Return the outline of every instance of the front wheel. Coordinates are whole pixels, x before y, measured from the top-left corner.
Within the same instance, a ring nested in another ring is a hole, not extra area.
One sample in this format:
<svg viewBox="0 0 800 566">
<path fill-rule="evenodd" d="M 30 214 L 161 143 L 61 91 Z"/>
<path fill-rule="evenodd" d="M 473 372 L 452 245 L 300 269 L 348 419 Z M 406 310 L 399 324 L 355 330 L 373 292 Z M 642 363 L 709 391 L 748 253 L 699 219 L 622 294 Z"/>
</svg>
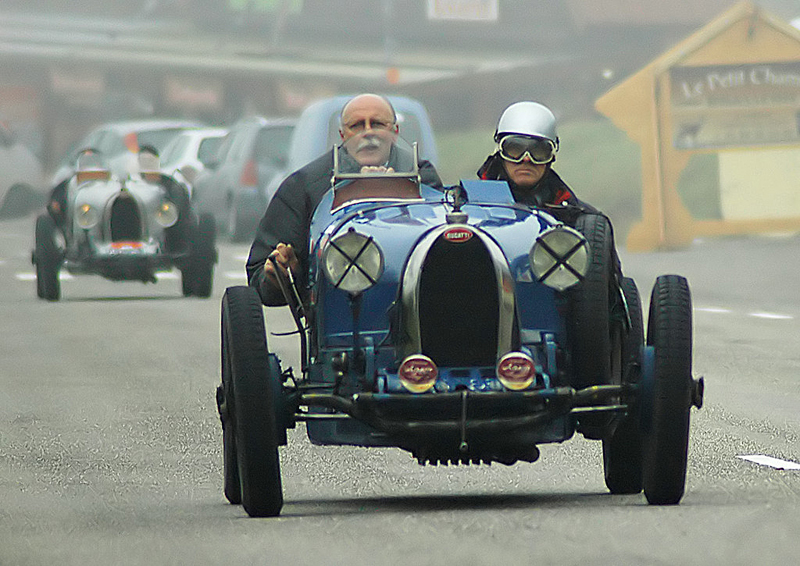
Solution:
<svg viewBox="0 0 800 566">
<path fill-rule="evenodd" d="M 651 294 L 647 333 L 647 345 L 654 349 L 654 362 L 652 371 L 642 371 L 641 391 L 644 397 L 639 404 L 643 408 L 644 448 L 643 482 L 646 499 L 651 505 L 676 505 L 684 495 L 688 451 L 690 410 L 692 403 L 692 311 L 690 291 L 686 279 L 676 275 L 665 275 L 657 278 Z"/>
<path fill-rule="evenodd" d="M 230 370 L 234 420 L 234 438 L 241 492 L 241 502 L 248 515 L 255 517 L 278 516 L 283 504 L 283 499 L 278 447 L 280 439 L 278 424 L 275 380 L 280 380 L 280 372 L 276 372 L 267 349 L 266 334 L 261 302 L 255 290 L 248 286 L 229 287 L 224 294 L 222 304 L 223 334 L 226 345 L 225 354 Z"/>
</svg>

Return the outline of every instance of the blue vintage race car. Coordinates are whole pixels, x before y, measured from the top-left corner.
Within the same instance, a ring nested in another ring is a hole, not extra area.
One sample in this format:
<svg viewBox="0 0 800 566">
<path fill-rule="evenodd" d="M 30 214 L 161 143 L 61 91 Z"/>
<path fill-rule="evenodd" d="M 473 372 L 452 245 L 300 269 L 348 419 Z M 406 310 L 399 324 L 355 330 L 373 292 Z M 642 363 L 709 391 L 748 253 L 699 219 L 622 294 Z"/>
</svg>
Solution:
<svg viewBox="0 0 800 566">
<path fill-rule="evenodd" d="M 301 368 L 285 368 L 268 348 L 261 302 L 254 288 L 228 287 L 222 300 L 222 383 L 216 394 L 223 427 L 225 496 L 233 504 L 242 504 L 250 516 L 279 515 L 283 502 L 278 447 L 287 443 L 286 430 L 303 420 L 312 443 L 324 445 L 396 446 L 408 451 L 423 465 L 534 462 L 539 456 L 538 444 L 566 441 L 577 432 L 602 441 L 606 484 L 612 493 L 644 493 L 651 504 L 677 504 L 684 492 L 691 405 L 702 406 L 702 380 L 692 378 L 692 308 L 687 280 L 674 274 L 658 277 L 652 290 L 646 342 L 639 294 L 633 280 L 618 273 L 609 220 L 595 213 L 579 216 L 574 228 L 558 221 L 552 212 L 517 205 L 504 181 L 465 181 L 443 192 L 419 183 L 418 171 L 342 175 L 335 166 L 331 189 L 316 209 L 311 228 L 309 285 L 302 289 L 286 276 L 280 281 L 300 334 Z"/>
</svg>

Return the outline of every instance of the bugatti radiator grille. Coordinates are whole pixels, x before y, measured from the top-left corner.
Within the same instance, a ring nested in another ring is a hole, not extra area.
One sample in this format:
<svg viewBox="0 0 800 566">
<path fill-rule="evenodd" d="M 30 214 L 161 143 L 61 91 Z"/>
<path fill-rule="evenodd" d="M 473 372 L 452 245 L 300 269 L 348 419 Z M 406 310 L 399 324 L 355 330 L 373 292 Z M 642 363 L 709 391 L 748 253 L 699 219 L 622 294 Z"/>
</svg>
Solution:
<svg viewBox="0 0 800 566">
<path fill-rule="evenodd" d="M 431 248 L 425 260 L 420 277 L 419 308 L 420 332 L 422 352 L 441 366 L 494 366 L 497 354 L 499 305 L 497 279 L 489 252 L 478 237 L 465 242 L 452 242 L 440 237 Z"/>
</svg>

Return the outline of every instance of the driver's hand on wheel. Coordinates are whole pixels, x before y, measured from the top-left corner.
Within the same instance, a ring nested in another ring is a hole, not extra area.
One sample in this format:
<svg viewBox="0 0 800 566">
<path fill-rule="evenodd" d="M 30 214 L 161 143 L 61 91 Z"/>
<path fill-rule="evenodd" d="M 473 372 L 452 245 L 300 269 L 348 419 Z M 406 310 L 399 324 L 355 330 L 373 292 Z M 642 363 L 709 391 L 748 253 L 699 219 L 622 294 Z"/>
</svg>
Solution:
<svg viewBox="0 0 800 566">
<path fill-rule="evenodd" d="M 370 166 L 366 165 L 361 167 L 360 173 L 365 174 L 370 174 L 393 173 L 394 171 L 393 167 L 379 166 Z"/>
<path fill-rule="evenodd" d="M 295 273 L 299 265 L 298 259 L 293 249 L 292 245 L 283 243 L 278 243 L 275 249 L 270 253 L 269 257 L 275 259 L 275 263 L 282 269 L 284 273 L 288 275 L 288 269 Z M 277 283 L 277 277 L 274 265 L 269 258 L 265 263 L 264 270 L 267 277 L 272 281 Z"/>
</svg>

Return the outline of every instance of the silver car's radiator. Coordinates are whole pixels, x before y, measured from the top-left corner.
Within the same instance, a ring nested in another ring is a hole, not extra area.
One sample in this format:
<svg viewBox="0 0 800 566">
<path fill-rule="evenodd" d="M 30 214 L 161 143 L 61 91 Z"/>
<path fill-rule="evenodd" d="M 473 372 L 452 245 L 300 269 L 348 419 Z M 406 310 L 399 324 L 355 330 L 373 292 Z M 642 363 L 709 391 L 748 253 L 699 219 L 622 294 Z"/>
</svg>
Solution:
<svg viewBox="0 0 800 566">
<path fill-rule="evenodd" d="M 134 197 L 126 192 L 121 192 L 114 201 L 110 208 L 108 226 L 110 240 L 113 242 L 120 241 L 139 241 L 143 239 L 143 220 L 139 205 Z"/>
</svg>

